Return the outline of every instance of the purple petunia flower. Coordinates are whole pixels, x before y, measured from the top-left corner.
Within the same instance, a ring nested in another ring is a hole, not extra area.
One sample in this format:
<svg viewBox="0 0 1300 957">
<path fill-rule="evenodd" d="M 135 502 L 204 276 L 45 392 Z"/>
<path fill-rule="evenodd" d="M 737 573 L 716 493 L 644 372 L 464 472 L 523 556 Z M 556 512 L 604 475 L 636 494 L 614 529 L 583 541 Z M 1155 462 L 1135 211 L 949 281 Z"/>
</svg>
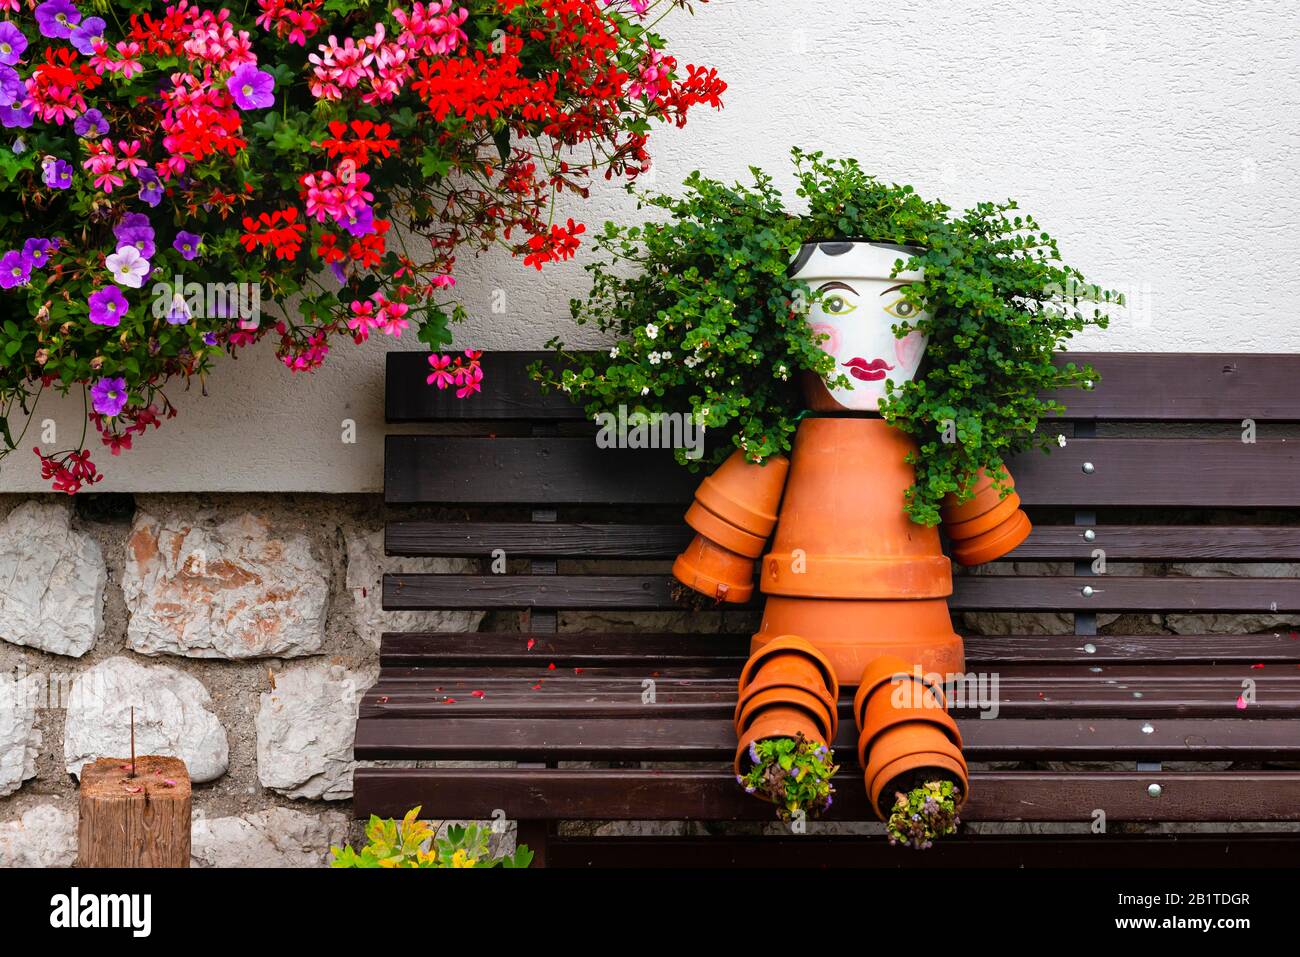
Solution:
<svg viewBox="0 0 1300 957">
<path fill-rule="evenodd" d="M 27 284 L 30 278 L 32 263 L 21 251 L 15 250 L 5 253 L 0 259 L 0 288 L 8 289 Z"/>
<path fill-rule="evenodd" d="M 187 261 L 195 259 L 199 254 L 202 239 L 201 235 L 182 230 L 177 233 L 172 245 Z"/>
<path fill-rule="evenodd" d="M 139 195 L 140 199 L 152 207 L 158 206 L 163 198 L 164 190 L 161 180 L 152 169 L 146 168 L 139 173 L 137 177 L 141 184 Z"/>
<path fill-rule="evenodd" d="M 32 126 L 33 120 L 33 114 L 27 106 L 0 106 L 0 126 L 7 128 L 28 128 Z"/>
<path fill-rule="evenodd" d="M 347 221 L 341 223 L 344 229 L 351 235 L 358 238 L 374 232 L 373 217 L 373 208 L 364 206 Z"/>
<path fill-rule="evenodd" d="M 74 130 L 77 135 L 82 137 L 93 136 L 101 136 L 109 132 L 109 125 L 98 109 L 90 108 L 74 121 Z"/>
<path fill-rule="evenodd" d="M 243 110 L 260 109 L 274 105 L 274 77 L 269 73 L 259 70 L 254 64 L 243 64 L 227 79 L 226 87 L 238 107 Z"/>
<path fill-rule="evenodd" d="M 24 92 L 24 87 L 17 71 L 12 66 L 0 65 L 0 106 L 8 107 L 20 101 Z"/>
<path fill-rule="evenodd" d="M 94 410 L 101 415 L 111 418 L 119 414 L 126 404 L 129 398 L 129 394 L 125 380 L 120 377 L 99 379 L 91 388 L 90 393 Z"/>
<path fill-rule="evenodd" d="M 8 21 L 2 21 L 0 25 L 0 64 L 13 65 L 17 63 L 28 45 L 27 38 L 17 26 Z"/>
<path fill-rule="evenodd" d="M 70 37 L 76 24 L 81 21 L 81 14 L 70 0 L 47 0 L 37 6 L 35 12 L 40 32 L 46 38 L 65 39 Z"/>
<path fill-rule="evenodd" d="M 128 213 L 114 228 L 113 232 L 119 247 L 126 245 L 133 245 L 146 260 L 152 258 L 155 251 L 155 232 L 146 213 Z"/>
<path fill-rule="evenodd" d="M 219 340 L 217 334 L 214 332 L 206 332 L 202 338 L 204 343 L 210 347 L 218 345 Z"/>
<path fill-rule="evenodd" d="M 101 17 L 89 17 L 76 26 L 70 33 L 70 43 L 80 53 L 86 56 L 92 55 L 94 51 L 93 41 L 103 37 L 106 29 L 106 23 Z"/>
<path fill-rule="evenodd" d="M 129 307 L 128 301 L 120 290 L 115 286 L 107 286 L 91 294 L 88 299 L 90 314 L 90 321 L 96 325 L 115 327 L 119 325 L 122 316 L 126 314 Z"/>
<path fill-rule="evenodd" d="M 165 316 L 167 322 L 172 325 L 183 325 L 188 324 L 192 317 L 189 306 L 178 290 L 173 294 L 171 304 Z"/>
<path fill-rule="evenodd" d="M 49 254 L 57 248 L 57 244 L 52 240 L 41 238 L 29 238 L 24 242 L 23 253 L 33 268 L 43 268 L 48 262 Z"/>
<path fill-rule="evenodd" d="M 64 160 L 48 156 L 42 164 L 42 180 L 46 186 L 61 190 L 70 188 L 72 183 L 73 167 Z"/>
<path fill-rule="evenodd" d="M 342 285 L 347 285 L 347 274 L 341 263 L 337 262 L 329 263 L 329 267 L 336 280 Z"/>
</svg>

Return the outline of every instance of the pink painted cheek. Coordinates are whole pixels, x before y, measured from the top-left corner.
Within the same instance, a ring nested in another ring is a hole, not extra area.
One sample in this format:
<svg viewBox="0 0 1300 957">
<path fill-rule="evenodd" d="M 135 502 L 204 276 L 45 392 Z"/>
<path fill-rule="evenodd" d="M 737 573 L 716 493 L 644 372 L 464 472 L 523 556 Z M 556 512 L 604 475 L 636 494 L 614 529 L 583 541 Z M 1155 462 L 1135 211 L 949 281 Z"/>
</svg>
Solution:
<svg viewBox="0 0 1300 957">
<path fill-rule="evenodd" d="M 832 355 L 836 354 L 839 350 L 840 340 L 839 333 L 835 327 L 826 323 L 814 323 L 812 327 L 813 332 L 818 335 L 824 334 L 830 337 L 820 343 L 822 350 Z"/>
<path fill-rule="evenodd" d="M 920 360 L 925 344 L 923 335 L 919 332 L 913 332 L 895 342 L 896 355 L 901 366 L 909 370 L 915 370 Z"/>
</svg>

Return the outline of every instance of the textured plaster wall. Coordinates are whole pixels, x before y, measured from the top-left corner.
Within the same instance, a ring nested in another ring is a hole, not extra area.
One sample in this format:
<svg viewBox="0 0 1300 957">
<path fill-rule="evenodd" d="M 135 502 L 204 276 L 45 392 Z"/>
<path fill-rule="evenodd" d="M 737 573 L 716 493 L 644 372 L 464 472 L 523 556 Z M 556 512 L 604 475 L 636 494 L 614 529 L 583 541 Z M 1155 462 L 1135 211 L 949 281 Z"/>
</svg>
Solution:
<svg viewBox="0 0 1300 957">
<path fill-rule="evenodd" d="M 684 130 L 662 130 L 652 141 L 658 185 L 669 188 L 695 167 L 729 178 L 744 175 L 748 164 L 763 165 L 788 187 L 785 157 L 790 144 L 857 157 L 870 169 L 958 205 L 1014 196 L 1060 239 L 1064 254 L 1094 280 L 1128 292 L 1133 307 L 1109 332 L 1080 340 L 1077 346 L 1106 350 L 1296 351 L 1293 296 L 1300 265 L 1300 191 L 1293 182 L 1300 145 L 1300 8 L 1286 0 L 1116 0 L 1110 4 L 1007 0 L 882 5 L 854 0 L 714 0 L 665 24 L 681 60 L 716 65 L 730 84 L 725 111 L 695 116 Z M 182 414 L 109 466 L 103 491 L 373 491 L 381 487 L 383 343 L 346 344 L 314 376 L 290 376 L 265 348 L 220 366 L 205 388 L 176 396 Z M 456 331 L 458 347 L 535 348 L 566 327 L 568 298 L 584 288 L 581 260 L 537 274 L 503 255 L 465 263 L 459 289 L 474 319 Z M 589 223 L 635 216 L 633 200 L 613 189 L 600 189 L 575 214 Z M 43 490 L 29 452 L 0 467 L 0 491 Z M 44 407 L 64 429 L 79 429 L 79 401 Z M 495 289 L 505 290 L 505 313 L 489 311 Z M 356 422 L 356 443 L 342 442 L 344 419 Z"/>
</svg>

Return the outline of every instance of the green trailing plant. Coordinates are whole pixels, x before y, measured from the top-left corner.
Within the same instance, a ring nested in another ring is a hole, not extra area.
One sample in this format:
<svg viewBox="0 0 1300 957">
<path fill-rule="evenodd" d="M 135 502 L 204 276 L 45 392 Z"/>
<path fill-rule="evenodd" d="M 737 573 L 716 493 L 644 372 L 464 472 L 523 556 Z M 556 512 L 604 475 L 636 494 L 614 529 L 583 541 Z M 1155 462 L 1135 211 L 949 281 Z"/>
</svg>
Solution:
<svg viewBox="0 0 1300 957">
<path fill-rule="evenodd" d="M 930 848 L 934 839 L 956 833 L 960 820 L 957 810 L 958 793 L 952 780 L 927 782 L 907 792 L 896 792 L 894 805 L 886 825 L 887 832 L 891 845 L 903 844 L 921 850 Z"/>
<path fill-rule="evenodd" d="M 333 859 L 330 867 L 352 869 L 385 868 L 527 868 L 535 855 L 526 845 L 519 845 L 513 855 L 493 855 L 490 848 L 490 829 L 474 824 L 448 827 L 444 837 L 438 837 L 432 823 L 418 818 L 421 807 L 416 807 L 407 813 L 401 822 L 372 815 L 366 827 L 367 844 L 358 852 L 349 845 L 331 848 Z"/>
<path fill-rule="evenodd" d="M 1044 393 L 1096 383 L 1095 370 L 1052 358 L 1065 342 L 1088 326 L 1106 327 L 1108 306 L 1123 304 L 1123 297 L 1089 284 L 1078 270 L 1062 262 L 1055 240 L 1012 202 L 978 204 L 963 213 L 867 174 L 854 159 L 829 159 L 796 149 L 792 152 L 803 212 L 791 212 L 768 174 L 752 167 L 753 184 L 726 184 L 692 172 L 681 195 L 641 194 L 641 205 L 657 212 L 655 221 L 627 227 L 607 222 L 596 243 L 599 258 L 586 267 L 593 281 L 589 295 L 570 304 L 576 324 L 593 324 L 616 341 L 607 353 L 569 353 L 557 338 L 549 344 L 561 353 L 560 363 L 533 367 L 543 387 L 562 389 L 591 414 L 684 411 L 699 425 L 730 435 L 711 457 L 693 460 L 678 449 L 679 461 L 693 468 L 723 459 L 734 445 L 756 463 L 788 450 L 805 407 L 797 380 L 807 372 L 834 386 L 852 386 L 823 350 L 807 319 L 820 294 L 790 275 L 790 262 L 804 242 L 853 237 L 916 247 L 915 255 L 897 260 L 893 271 L 922 270 L 925 278 L 904 289 L 912 317 L 893 326 L 897 338 L 919 329 L 929 337 L 926 357 L 912 382 L 890 384 L 880 410 L 885 419 L 914 438 L 916 480 L 902 504 L 914 522 L 937 525 L 940 504 L 950 492 L 965 501 L 981 468 L 1000 478 L 1005 458 L 1036 447 L 1046 450 L 1059 438 L 1038 425 L 1065 407 Z"/>
<path fill-rule="evenodd" d="M 794 738 L 784 737 L 767 739 L 752 743 L 749 750 L 750 766 L 745 774 L 737 776 L 737 780 L 748 794 L 757 794 L 774 802 L 779 817 L 786 821 L 802 813 L 814 817 L 828 809 L 832 804 L 834 791 L 830 780 L 838 770 L 832 751 L 824 744 L 807 740 L 802 734 Z"/>
</svg>

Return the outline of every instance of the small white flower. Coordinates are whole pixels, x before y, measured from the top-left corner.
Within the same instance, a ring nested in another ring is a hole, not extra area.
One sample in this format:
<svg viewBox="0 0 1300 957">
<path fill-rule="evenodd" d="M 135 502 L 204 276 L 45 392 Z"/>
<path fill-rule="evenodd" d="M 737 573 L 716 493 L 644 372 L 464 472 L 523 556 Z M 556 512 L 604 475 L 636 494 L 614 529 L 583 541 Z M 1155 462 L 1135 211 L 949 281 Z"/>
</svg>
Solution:
<svg viewBox="0 0 1300 957">
<path fill-rule="evenodd" d="M 618 358 L 619 354 L 619 346 L 615 346 L 610 349 L 609 356 L 611 358 Z"/>
<path fill-rule="evenodd" d="M 645 328 L 646 337 L 652 340 L 656 338 L 659 330 L 656 324 L 650 323 Z"/>
<path fill-rule="evenodd" d="M 1062 434 L 1058 434 L 1057 438 L 1057 442 L 1059 447 L 1066 447 L 1067 443 L 1066 437 Z"/>
<path fill-rule="evenodd" d="M 650 391 L 649 387 L 647 386 L 642 388 L 641 393 L 642 396 L 648 395 Z"/>
<path fill-rule="evenodd" d="M 114 253 L 106 257 L 105 264 L 109 270 L 113 281 L 121 285 L 133 288 L 140 288 L 150 269 L 149 262 L 134 245 L 124 244 Z"/>
<path fill-rule="evenodd" d="M 651 352 L 648 356 L 649 364 L 656 365 L 661 362 L 661 357 L 660 353 L 656 352 Z"/>
</svg>

